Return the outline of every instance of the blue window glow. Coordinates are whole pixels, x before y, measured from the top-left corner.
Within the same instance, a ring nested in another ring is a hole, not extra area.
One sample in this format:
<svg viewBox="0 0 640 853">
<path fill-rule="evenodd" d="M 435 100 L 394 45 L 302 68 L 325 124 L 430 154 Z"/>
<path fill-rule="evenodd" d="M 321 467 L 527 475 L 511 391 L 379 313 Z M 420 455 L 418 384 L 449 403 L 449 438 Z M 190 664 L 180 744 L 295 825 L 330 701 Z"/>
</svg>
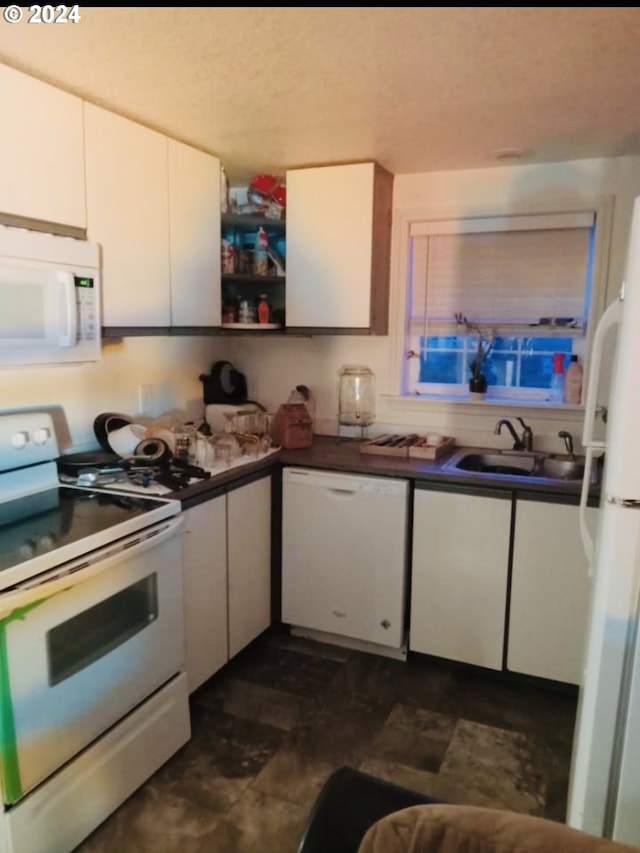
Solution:
<svg viewBox="0 0 640 853">
<path fill-rule="evenodd" d="M 565 352 L 565 371 L 569 363 L 572 350 L 572 339 L 555 337 L 500 337 L 495 338 L 494 345 L 483 370 L 490 386 L 545 389 L 550 388 L 554 353 Z M 467 384 L 470 378 L 469 364 L 473 357 L 478 340 L 472 336 L 435 336 L 420 337 L 420 383 L 453 384 Z"/>
</svg>

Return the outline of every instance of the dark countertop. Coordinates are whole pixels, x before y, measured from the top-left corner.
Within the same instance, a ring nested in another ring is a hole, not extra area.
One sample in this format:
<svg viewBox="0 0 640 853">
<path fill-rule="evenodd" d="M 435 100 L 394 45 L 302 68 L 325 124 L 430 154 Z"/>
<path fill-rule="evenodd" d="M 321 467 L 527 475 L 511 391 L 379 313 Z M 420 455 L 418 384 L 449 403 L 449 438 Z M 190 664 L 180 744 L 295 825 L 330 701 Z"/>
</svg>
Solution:
<svg viewBox="0 0 640 853">
<path fill-rule="evenodd" d="M 361 453 L 359 440 L 341 439 L 325 436 L 316 436 L 310 448 L 295 450 L 282 449 L 277 453 L 191 486 L 169 496 L 179 498 L 185 508 L 222 493 L 262 474 L 271 472 L 283 466 L 296 466 L 350 473 L 411 479 L 414 483 L 429 483 L 464 488 L 472 487 L 530 494 L 553 495 L 557 498 L 566 497 L 571 503 L 579 501 L 582 483 L 555 481 L 528 476 L 519 477 L 448 470 L 443 467 L 453 454 L 462 449 L 458 446 L 438 460 L 421 460 Z M 599 488 L 595 485 L 590 491 L 590 503 L 598 502 Z M 492 453 L 496 449 L 486 449 Z"/>
<path fill-rule="evenodd" d="M 178 491 L 167 494 L 163 497 L 179 499 L 184 509 L 215 497 L 241 485 L 246 482 L 278 469 L 281 465 L 280 456 L 282 450 L 254 461 L 215 475 L 208 479 L 200 480 Z"/>
</svg>

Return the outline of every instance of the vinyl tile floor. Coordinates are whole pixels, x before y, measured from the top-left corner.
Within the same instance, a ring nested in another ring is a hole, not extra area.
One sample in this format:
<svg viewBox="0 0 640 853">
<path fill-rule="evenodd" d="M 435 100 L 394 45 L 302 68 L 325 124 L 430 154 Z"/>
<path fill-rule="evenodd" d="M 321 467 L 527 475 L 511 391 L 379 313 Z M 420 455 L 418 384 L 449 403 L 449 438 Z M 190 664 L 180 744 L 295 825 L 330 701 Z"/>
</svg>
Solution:
<svg viewBox="0 0 640 853">
<path fill-rule="evenodd" d="M 283 629 L 270 631 L 249 646 L 191 696 L 192 735 L 191 740 L 77 848 L 78 853 L 296 853 L 311 808 L 325 781 L 336 768 L 346 765 L 448 802 L 496 807 L 564 822 L 577 692 L 511 681 L 498 674 L 465 669 L 411 654 L 405 662 L 297 637 Z"/>
</svg>

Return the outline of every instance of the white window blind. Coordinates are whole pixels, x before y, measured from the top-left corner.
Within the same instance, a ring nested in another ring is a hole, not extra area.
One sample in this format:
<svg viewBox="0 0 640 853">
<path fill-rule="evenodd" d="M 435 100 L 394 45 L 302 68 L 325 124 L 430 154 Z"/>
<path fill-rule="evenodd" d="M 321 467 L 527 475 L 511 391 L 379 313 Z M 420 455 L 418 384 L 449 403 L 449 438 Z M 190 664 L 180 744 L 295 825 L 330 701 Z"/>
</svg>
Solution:
<svg viewBox="0 0 640 853">
<path fill-rule="evenodd" d="M 461 313 L 473 322 L 498 326 L 535 326 L 544 318 L 575 318 L 579 327 L 585 324 L 588 305 L 588 280 L 591 238 L 595 215 L 591 212 L 570 213 L 421 222 L 412 224 L 412 274 L 410 304 L 410 331 L 424 334 L 428 324 L 430 331 L 455 325 L 455 313 Z"/>
</svg>

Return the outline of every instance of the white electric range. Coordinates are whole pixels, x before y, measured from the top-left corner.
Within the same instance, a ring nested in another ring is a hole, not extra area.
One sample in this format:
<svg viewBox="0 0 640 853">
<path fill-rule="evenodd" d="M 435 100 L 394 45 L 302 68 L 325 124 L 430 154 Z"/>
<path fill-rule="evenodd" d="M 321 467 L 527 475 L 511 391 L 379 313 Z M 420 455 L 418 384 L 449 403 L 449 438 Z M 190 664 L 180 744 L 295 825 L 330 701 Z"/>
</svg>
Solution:
<svg viewBox="0 0 640 853">
<path fill-rule="evenodd" d="M 0 716 L 0 850 L 12 853 L 43 849 L 50 853 L 69 853 L 191 737 L 187 683 L 184 671 L 183 585 L 181 536 L 183 517 L 180 501 L 156 495 L 129 494 L 60 483 L 55 460 L 59 455 L 54 426 L 49 413 L 0 414 Z"/>
</svg>

